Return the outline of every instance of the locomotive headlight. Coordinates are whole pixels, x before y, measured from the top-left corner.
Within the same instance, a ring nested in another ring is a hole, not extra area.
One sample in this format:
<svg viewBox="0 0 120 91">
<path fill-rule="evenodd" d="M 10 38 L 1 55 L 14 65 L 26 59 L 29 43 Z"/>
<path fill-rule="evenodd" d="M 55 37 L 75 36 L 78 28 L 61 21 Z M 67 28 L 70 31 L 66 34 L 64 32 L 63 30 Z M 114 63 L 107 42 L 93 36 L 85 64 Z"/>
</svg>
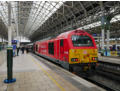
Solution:
<svg viewBox="0 0 120 91">
<path fill-rule="evenodd" d="M 96 57 L 92 57 L 92 58 L 93 61 L 97 61 L 99 59 Z"/>
<path fill-rule="evenodd" d="M 71 61 L 74 62 L 78 62 L 78 58 L 72 58 Z"/>
</svg>

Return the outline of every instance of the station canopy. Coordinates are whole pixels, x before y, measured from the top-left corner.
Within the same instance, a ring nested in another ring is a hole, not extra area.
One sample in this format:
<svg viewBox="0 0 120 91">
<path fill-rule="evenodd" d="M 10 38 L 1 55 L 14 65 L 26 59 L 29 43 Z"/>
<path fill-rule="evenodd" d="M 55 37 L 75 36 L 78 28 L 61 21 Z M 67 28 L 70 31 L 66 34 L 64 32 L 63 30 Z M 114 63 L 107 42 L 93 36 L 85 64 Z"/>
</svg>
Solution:
<svg viewBox="0 0 120 91">
<path fill-rule="evenodd" d="M 17 28 L 20 36 L 24 36 L 29 38 L 29 39 L 33 41 L 38 40 L 52 36 L 53 36 L 65 31 L 69 31 L 69 30 L 78 28 L 83 29 L 91 33 L 100 33 L 101 27 L 100 28 L 101 23 L 100 19 L 104 11 L 104 15 L 107 15 L 112 17 L 111 24 L 111 32 L 114 32 L 111 34 L 116 34 L 116 30 L 118 32 L 120 29 L 120 22 L 119 24 L 120 18 L 120 2 L 118 1 L 92 1 L 94 2 L 88 1 L 43 1 L 12 1 L 11 4 L 11 20 L 12 25 L 11 25 L 13 32 L 13 37 L 15 37 L 16 36 Z M 8 22 L 8 3 L 10 2 L 4 1 L 6 2 L 2 1 L 0 3 L 0 28 L 1 26 L 0 32 L 1 36 L 5 37 L 7 40 Z M 111 35 L 113 37 L 117 35 Z"/>
</svg>

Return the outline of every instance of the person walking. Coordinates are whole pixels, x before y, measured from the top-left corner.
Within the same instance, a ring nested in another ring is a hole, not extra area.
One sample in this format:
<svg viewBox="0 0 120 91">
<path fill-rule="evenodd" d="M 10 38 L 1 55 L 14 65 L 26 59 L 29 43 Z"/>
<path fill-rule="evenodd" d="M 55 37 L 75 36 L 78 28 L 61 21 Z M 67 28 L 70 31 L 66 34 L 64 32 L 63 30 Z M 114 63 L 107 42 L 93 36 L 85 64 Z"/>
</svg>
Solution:
<svg viewBox="0 0 120 91">
<path fill-rule="evenodd" d="M 30 52 L 29 51 L 29 49 L 27 45 L 26 47 L 26 53 Z"/>
<path fill-rule="evenodd" d="M 19 56 L 19 51 L 20 47 L 17 47 L 17 56 Z"/>
<path fill-rule="evenodd" d="M 22 54 L 24 54 L 24 48 L 25 50 L 24 46 L 20 49 L 22 50 Z"/>
</svg>

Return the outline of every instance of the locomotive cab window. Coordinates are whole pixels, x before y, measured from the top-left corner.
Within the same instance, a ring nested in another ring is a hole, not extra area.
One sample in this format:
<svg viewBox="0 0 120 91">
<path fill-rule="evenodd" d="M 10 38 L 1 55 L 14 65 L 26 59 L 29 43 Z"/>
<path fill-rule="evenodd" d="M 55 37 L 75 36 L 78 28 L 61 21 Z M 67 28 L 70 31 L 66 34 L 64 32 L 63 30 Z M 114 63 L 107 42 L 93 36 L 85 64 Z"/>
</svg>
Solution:
<svg viewBox="0 0 120 91">
<path fill-rule="evenodd" d="M 93 46 L 93 44 L 92 39 L 88 36 L 74 35 L 73 34 L 72 39 L 73 46 L 77 46 L 77 47 L 81 46 L 85 46 L 88 47 Z"/>
<path fill-rule="evenodd" d="M 55 55 L 54 54 L 54 43 L 52 42 L 51 41 L 48 45 L 48 50 L 49 54 Z"/>
<path fill-rule="evenodd" d="M 60 46 L 64 46 L 63 45 L 64 40 L 62 38 L 60 41 Z"/>
</svg>

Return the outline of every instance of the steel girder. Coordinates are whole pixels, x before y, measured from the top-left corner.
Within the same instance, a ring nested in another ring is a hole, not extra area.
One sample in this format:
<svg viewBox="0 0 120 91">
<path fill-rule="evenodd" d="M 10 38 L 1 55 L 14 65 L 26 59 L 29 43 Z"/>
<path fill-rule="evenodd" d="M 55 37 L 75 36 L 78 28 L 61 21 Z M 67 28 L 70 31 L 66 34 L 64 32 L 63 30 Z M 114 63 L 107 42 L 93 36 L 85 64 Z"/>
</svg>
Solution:
<svg viewBox="0 0 120 91">
<path fill-rule="evenodd" d="M 61 33 L 59 32 L 69 31 L 70 29 L 77 28 L 87 25 L 95 22 L 100 21 L 101 15 L 102 11 L 101 13 L 100 2 L 98 1 L 93 2 L 87 1 L 72 1 L 74 2 L 67 1 L 69 2 L 65 2 L 61 7 L 61 8 L 56 11 L 56 13 L 55 13 L 45 22 L 43 26 L 42 26 L 35 32 L 30 36 L 29 36 L 31 40 L 36 40 L 44 38 L 47 36 L 48 38 L 48 36 L 52 36 L 53 34 L 52 32 L 56 32 L 56 34 Z M 113 9 L 114 9 L 114 13 L 113 11 L 112 13 L 114 16 L 118 14 L 119 14 L 120 10 L 119 8 L 119 4 L 120 2 L 112 1 L 110 2 L 106 1 L 104 2 L 103 3 L 103 4 L 105 8 L 105 14 L 111 13 L 109 12 Z M 65 17 L 60 17 L 63 15 Z M 88 29 L 91 30 L 91 29 L 92 28 Z M 115 8 L 116 6 L 116 9 L 113 8 Z M 77 23 L 77 27 L 76 26 Z M 51 32 L 51 35 L 50 33 Z M 39 36 L 41 37 L 38 37 Z"/>
</svg>

